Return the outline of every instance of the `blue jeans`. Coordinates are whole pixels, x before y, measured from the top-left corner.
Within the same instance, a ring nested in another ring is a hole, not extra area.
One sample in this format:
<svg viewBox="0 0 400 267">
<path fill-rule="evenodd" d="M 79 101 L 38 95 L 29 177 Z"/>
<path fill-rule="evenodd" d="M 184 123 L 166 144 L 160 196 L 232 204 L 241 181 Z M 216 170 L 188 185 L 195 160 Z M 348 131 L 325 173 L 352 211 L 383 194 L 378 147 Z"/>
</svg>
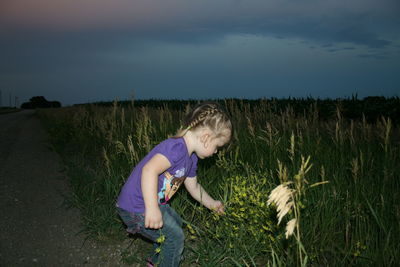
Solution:
<svg viewBox="0 0 400 267">
<path fill-rule="evenodd" d="M 179 266 L 184 246 L 184 233 L 182 229 L 182 218 L 177 214 L 173 208 L 172 208 L 168 204 L 164 205 L 159 205 L 163 220 L 163 227 L 160 229 L 150 229 L 144 227 L 144 214 L 132 213 L 117 207 L 118 212 L 122 220 L 127 226 L 127 231 L 133 234 L 138 233 L 150 240 L 155 244 L 153 246 L 154 250 L 151 256 L 151 260 L 153 264 L 159 263 L 159 267 L 172 267 Z M 161 244 L 157 243 L 156 241 L 160 236 L 161 234 L 165 236 L 165 241 Z M 161 249 L 160 253 L 154 252 L 157 248 Z"/>
</svg>

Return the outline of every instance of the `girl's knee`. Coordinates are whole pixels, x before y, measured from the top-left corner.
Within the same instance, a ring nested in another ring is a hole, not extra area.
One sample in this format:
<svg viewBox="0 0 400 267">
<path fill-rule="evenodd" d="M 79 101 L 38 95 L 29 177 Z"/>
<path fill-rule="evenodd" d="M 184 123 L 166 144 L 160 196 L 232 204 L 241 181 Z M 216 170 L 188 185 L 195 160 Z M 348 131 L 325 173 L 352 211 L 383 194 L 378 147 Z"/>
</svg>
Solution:
<svg viewBox="0 0 400 267">
<path fill-rule="evenodd" d="M 181 228 L 179 228 L 179 232 L 178 230 L 176 237 L 179 241 L 183 243 L 185 239 L 185 235 L 183 229 Z"/>
<path fill-rule="evenodd" d="M 185 239 L 185 235 L 183 230 L 179 225 L 175 225 L 175 227 L 164 227 L 164 231 L 163 231 L 166 236 L 167 239 L 170 239 L 170 241 L 181 243 L 183 243 Z"/>
</svg>

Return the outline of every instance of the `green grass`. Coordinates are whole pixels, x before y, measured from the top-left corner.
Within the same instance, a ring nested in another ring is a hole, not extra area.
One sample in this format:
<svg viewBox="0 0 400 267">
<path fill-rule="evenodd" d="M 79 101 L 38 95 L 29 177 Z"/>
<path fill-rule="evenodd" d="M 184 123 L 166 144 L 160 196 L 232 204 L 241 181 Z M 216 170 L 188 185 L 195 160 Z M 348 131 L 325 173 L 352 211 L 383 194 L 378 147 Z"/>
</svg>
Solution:
<svg viewBox="0 0 400 267">
<path fill-rule="evenodd" d="M 308 99 L 286 101 L 286 107 L 278 100 L 251 102 L 232 100 L 222 101 L 233 119 L 235 130 L 233 144 L 227 151 L 223 151 L 213 158 L 200 161 L 198 171 L 199 181 L 211 195 L 224 201 L 226 205 L 226 216 L 216 216 L 191 199 L 183 188 L 173 199 L 172 205 L 192 228 L 184 227 L 188 238 L 183 266 L 298 266 L 306 259 L 308 265 L 355 266 L 366 265 L 392 266 L 399 264 L 400 238 L 400 196 L 398 192 L 400 165 L 399 130 L 395 118 L 387 117 L 363 117 L 361 101 L 351 100 L 359 109 L 349 114 L 350 106 L 342 101 L 332 102 L 313 101 Z M 117 215 L 114 207 L 120 188 L 136 163 L 155 145 L 176 131 L 184 114 L 187 102 L 173 102 L 152 101 L 147 108 L 144 103 L 136 104 L 91 105 L 40 111 L 41 117 L 51 135 L 54 146 L 63 157 L 68 170 L 74 192 L 68 203 L 81 209 L 84 221 L 84 231 L 89 237 L 102 239 L 107 238 L 125 239 L 123 225 Z M 299 244 L 292 235 L 287 241 L 284 236 L 285 225 L 292 213 L 277 227 L 276 210 L 266 205 L 268 193 L 284 179 L 293 181 L 300 168 L 302 156 L 306 158 L 310 155 L 312 167 L 303 180 L 305 188 L 314 183 L 324 181 L 329 183 L 308 189 L 298 202 L 301 209 L 301 243 L 305 248 L 299 252 Z M 130 263 L 144 258 L 133 245 L 124 252 L 124 258 Z M 399 99 L 390 99 L 385 106 L 392 106 Z M 144 240 L 137 238 L 134 243 L 143 245 Z M 387 114 L 397 114 L 392 109 Z M 336 106 L 327 113 L 328 107 Z M 347 107 L 347 111 L 343 113 L 343 106 Z"/>
<path fill-rule="evenodd" d="M 0 115 L 2 114 L 6 114 L 20 111 L 22 109 L 11 107 L 0 107 Z"/>
</svg>

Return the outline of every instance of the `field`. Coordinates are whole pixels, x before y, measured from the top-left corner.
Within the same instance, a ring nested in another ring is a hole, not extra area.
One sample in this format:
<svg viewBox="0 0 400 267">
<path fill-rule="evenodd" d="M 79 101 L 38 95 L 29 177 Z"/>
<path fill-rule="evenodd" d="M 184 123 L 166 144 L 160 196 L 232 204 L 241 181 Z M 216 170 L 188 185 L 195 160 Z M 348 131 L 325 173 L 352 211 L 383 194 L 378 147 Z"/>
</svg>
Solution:
<svg viewBox="0 0 400 267">
<path fill-rule="evenodd" d="M 0 115 L 2 114 L 13 113 L 11 112 L 16 112 L 20 111 L 20 109 L 12 107 L 0 107 Z"/>
<path fill-rule="evenodd" d="M 187 240 L 182 266 L 356 266 L 365 265 L 392 266 L 400 264 L 400 178 L 400 135 L 398 126 L 400 115 L 400 98 L 371 97 L 362 100 L 350 99 L 327 100 L 301 99 L 219 100 L 231 116 L 235 128 L 233 144 L 212 158 L 200 161 L 198 173 L 199 181 L 211 195 L 224 201 L 227 214 L 219 216 L 210 212 L 196 202 L 182 188 L 174 197 L 172 205 L 184 219 Z M 84 231 L 88 237 L 103 240 L 132 239 L 133 245 L 126 248 L 123 257 L 127 263 L 142 262 L 150 245 L 142 239 L 126 235 L 122 224 L 115 211 L 115 202 L 121 187 L 135 165 L 152 147 L 176 132 L 185 113 L 196 101 L 161 100 L 133 101 L 90 104 L 64 108 L 40 110 L 39 114 L 50 134 L 54 147 L 62 156 L 67 167 L 74 194 L 67 201 L 80 209 L 84 220 Z M 267 202 L 272 190 L 280 185 L 290 193 L 287 204 L 292 203 L 286 215 L 277 212 L 277 204 Z M 294 228 L 293 235 L 287 236 L 287 222 Z M 277 214 L 282 217 L 278 226 Z"/>
</svg>

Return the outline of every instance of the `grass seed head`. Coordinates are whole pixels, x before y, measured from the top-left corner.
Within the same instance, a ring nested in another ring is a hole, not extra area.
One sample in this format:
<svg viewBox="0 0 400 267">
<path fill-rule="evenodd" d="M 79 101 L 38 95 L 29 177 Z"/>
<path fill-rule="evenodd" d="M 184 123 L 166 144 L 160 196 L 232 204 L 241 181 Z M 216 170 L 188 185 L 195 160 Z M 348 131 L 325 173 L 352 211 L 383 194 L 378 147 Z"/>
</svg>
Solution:
<svg viewBox="0 0 400 267">
<path fill-rule="evenodd" d="M 286 239 L 293 234 L 295 228 L 297 223 L 297 219 L 295 218 L 291 219 L 287 224 L 286 227 L 286 231 L 285 235 Z"/>
<path fill-rule="evenodd" d="M 268 205 L 272 204 L 272 203 L 276 205 L 277 206 L 278 216 L 277 214 L 278 221 L 278 225 L 279 225 L 283 217 L 290 211 L 294 204 L 293 199 L 293 194 L 294 190 L 289 188 L 288 185 L 290 183 L 285 183 L 287 184 L 282 184 L 278 186 L 273 190 L 272 191 L 267 201 Z"/>
</svg>

